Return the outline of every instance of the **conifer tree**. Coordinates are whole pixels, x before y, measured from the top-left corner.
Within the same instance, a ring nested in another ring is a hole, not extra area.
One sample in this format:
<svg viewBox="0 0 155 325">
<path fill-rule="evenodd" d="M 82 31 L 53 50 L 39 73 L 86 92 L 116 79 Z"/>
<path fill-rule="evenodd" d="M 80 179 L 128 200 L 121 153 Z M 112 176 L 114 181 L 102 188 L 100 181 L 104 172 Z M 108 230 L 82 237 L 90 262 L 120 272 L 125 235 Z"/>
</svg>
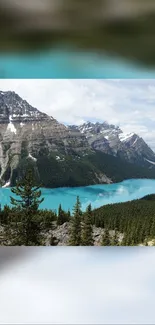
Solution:
<svg viewBox="0 0 155 325">
<path fill-rule="evenodd" d="M 68 210 L 67 215 L 68 221 L 70 221 L 71 215 L 70 210 Z"/>
<path fill-rule="evenodd" d="M 57 225 L 61 225 L 65 223 L 65 222 L 69 222 L 70 220 L 70 213 L 69 209 L 68 212 L 65 212 L 62 208 L 60 203 L 58 210 Z"/>
<path fill-rule="evenodd" d="M 32 171 L 30 170 L 27 171 L 29 172 L 26 172 L 25 176 L 21 181 L 17 182 L 16 187 L 11 189 L 12 193 L 21 198 L 19 199 L 12 197 L 10 197 L 11 201 L 11 204 L 15 206 L 15 207 L 19 207 L 23 209 L 24 211 L 28 211 L 31 210 L 31 212 L 35 212 L 37 211 L 39 206 L 44 200 L 44 198 L 40 199 L 39 198 L 41 197 L 41 193 L 40 186 L 36 186 Z"/>
<path fill-rule="evenodd" d="M 58 210 L 58 216 L 57 221 L 57 225 L 62 225 L 64 222 L 64 211 L 63 211 L 60 203 Z"/>
<path fill-rule="evenodd" d="M 93 242 L 92 229 L 92 221 L 91 219 L 92 215 L 92 211 L 91 204 L 87 206 L 86 212 L 84 216 L 83 224 L 81 237 L 81 241 L 83 246 L 93 246 Z"/>
<path fill-rule="evenodd" d="M 15 210 L 17 213 L 14 212 L 12 219 L 10 222 L 9 226 L 12 231 L 13 238 L 12 241 L 12 245 L 26 245 L 24 246 L 41 245 L 41 238 L 40 233 L 41 229 L 40 225 L 39 214 L 37 216 L 37 213 L 39 206 L 43 201 L 43 197 L 40 200 L 41 194 L 40 186 L 36 186 L 31 169 L 25 174 L 25 176 L 22 180 L 18 182 L 15 188 L 12 188 L 11 192 L 17 196 L 15 197 L 10 197 L 11 201 L 11 204 L 15 206 Z M 20 220 L 19 218 L 19 211 L 20 213 Z"/>
<path fill-rule="evenodd" d="M 151 238 L 154 238 L 155 236 L 155 218 L 154 218 L 151 220 L 150 233 Z"/>
<path fill-rule="evenodd" d="M 70 232 L 69 245 L 72 246 L 80 246 L 81 244 L 81 218 L 82 214 L 80 201 L 78 195 L 76 203 L 73 209 L 73 215 L 71 219 L 71 227 Z"/>
<path fill-rule="evenodd" d="M 102 246 L 111 246 L 111 241 L 109 233 L 109 230 L 106 228 L 105 227 L 104 233 L 102 237 L 101 247 Z"/>
</svg>

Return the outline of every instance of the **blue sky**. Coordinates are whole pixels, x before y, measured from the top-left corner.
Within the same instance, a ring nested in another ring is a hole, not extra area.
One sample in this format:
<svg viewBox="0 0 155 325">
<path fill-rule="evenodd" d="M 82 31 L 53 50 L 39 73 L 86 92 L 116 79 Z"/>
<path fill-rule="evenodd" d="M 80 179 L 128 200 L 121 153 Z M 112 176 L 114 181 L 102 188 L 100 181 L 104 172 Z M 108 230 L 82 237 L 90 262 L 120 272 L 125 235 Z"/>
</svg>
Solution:
<svg viewBox="0 0 155 325">
<path fill-rule="evenodd" d="M 45 112 L 62 122 L 66 124 L 80 124 L 87 120 L 94 121 L 106 121 L 120 126 L 124 132 L 134 132 L 142 136 L 147 143 L 155 150 L 155 80 L 151 79 L 123 79 L 111 79 L 107 80 L 97 79 L 59 79 L 53 80 L 33 79 L 29 80 L 25 79 L 17 79 L 11 80 L 8 79 L 0 81 L 0 90 L 13 90 L 15 91 L 32 105 Z"/>
<path fill-rule="evenodd" d="M 155 324 L 154 304 L 155 286 L 154 282 L 155 272 L 155 249 L 148 247 L 108 247 L 110 248 L 96 247 L 82 248 L 76 247 L 40 247 L 36 248 L 24 248 L 32 254 L 5 268 L 0 273 L 0 323 L 33 324 L 123 324 Z M 17 249 L 9 247 L 8 249 Z"/>
</svg>

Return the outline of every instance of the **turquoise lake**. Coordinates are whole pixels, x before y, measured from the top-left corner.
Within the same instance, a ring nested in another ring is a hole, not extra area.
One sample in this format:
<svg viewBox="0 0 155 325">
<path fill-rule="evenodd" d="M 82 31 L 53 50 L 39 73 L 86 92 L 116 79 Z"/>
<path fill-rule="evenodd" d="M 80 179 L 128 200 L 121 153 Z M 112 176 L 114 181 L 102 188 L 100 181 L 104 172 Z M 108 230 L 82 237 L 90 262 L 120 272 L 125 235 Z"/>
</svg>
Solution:
<svg viewBox="0 0 155 325">
<path fill-rule="evenodd" d="M 0 78 L 44 78 L 155 78 L 155 70 L 148 70 L 142 66 L 139 66 L 114 56 L 109 56 L 105 54 L 98 54 L 89 52 L 87 53 L 71 51 L 72 50 L 56 49 L 54 50 L 41 52 L 30 54 L 8 54 L 0 55 Z"/>
<path fill-rule="evenodd" d="M 119 202 L 123 202 L 136 199 L 141 198 L 146 195 L 155 193 L 155 180 L 141 179 L 133 179 L 129 180 L 126 180 L 120 183 L 111 184 L 105 185 L 94 185 L 85 187 L 65 188 L 50 189 L 42 188 L 42 194 L 44 198 L 44 202 L 41 204 L 41 208 L 57 209 L 60 203 L 62 204 L 62 208 L 66 210 L 70 209 L 71 211 L 76 201 L 76 197 L 79 196 L 82 204 L 82 210 L 85 210 L 88 204 L 91 203 L 93 208 L 96 208 L 106 204 L 114 203 Z M 0 200 L 2 207 L 6 204 L 10 204 L 11 188 L 0 188 Z"/>
</svg>

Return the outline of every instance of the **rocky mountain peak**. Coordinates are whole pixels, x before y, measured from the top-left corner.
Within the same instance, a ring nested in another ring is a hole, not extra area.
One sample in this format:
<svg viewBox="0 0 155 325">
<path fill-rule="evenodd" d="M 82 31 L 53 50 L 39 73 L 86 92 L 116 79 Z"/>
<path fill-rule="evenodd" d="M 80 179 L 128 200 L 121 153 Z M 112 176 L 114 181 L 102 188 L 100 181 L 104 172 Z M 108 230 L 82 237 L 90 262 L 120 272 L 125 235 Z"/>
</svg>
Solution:
<svg viewBox="0 0 155 325">
<path fill-rule="evenodd" d="M 140 136 L 135 133 L 131 132 L 130 133 L 126 133 L 121 130 L 119 126 L 116 126 L 112 124 L 108 124 L 105 120 L 103 123 L 98 122 L 94 123 L 91 122 L 87 122 L 80 126 L 76 127 L 79 131 L 85 135 L 89 143 L 93 149 L 101 151 L 107 154 L 113 155 L 119 157 L 128 161 L 128 162 L 142 164 L 140 165 L 145 165 L 151 162 L 151 163 L 155 164 L 155 154 L 149 146 L 145 142 Z"/>
<path fill-rule="evenodd" d="M 38 110 L 30 105 L 26 100 L 24 100 L 17 94 L 13 91 L 5 91 L 7 92 L 0 91 L 0 124 L 6 123 L 25 122 L 33 121 L 46 120 L 50 118 L 44 113 L 42 113 Z"/>
<path fill-rule="evenodd" d="M 87 122 L 79 126 L 73 126 L 75 130 L 75 128 L 85 135 L 87 139 L 93 138 L 93 136 L 95 140 L 98 138 L 104 137 L 104 142 L 108 140 L 110 139 L 108 138 L 115 138 L 119 136 L 119 134 L 123 133 L 119 126 L 116 126 L 112 124 L 108 124 L 107 120 L 103 122 L 94 122 L 96 123 L 91 122 Z"/>
<path fill-rule="evenodd" d="M 4 92 L 0 90 L 0 184 L 5 187 L 9 184 L 15 184 L 16 180 L 23 172 L 28 164 L 32 164 L 36 174 L 47 186 L 56 184 L 60 186 L 83 184 L 83 179 L 86 178 L 88 183 L 94 184 L 96 182 L 103 183 L 107 183 L 112 180 L 105 174 L 104 169 L 108 167 L 104 163 L 105 156 L 97 151 L 107 154 L 113 166 L 113 156 L 131 163 L 148 166 L 154 169 L 155 159 L 155 155 L 143 139 L 134 134 L 125 135 L 119 127 L 105 122 L 87 122 L 80 126 L 65 126 L 52 117 L 36 109 L 14 92 L 10 91 Z M 92 163 L 88 160 L 91 155 Z"/>
<path fill-rule="evenodd" d="M 126 133 L 122 132 L 119 134 L 119 138 L 121 142 L 126 143 L 130 142 L 130 143 L 134 144 L 136 143 L 139 138 L 140 140 L 140 138 L 137 134 L 133 133 Z"/>
<path fill-rule="evenodd" d="M 65 157 L 69 156 L 72 159 L 81 155 L 82 157 L 92 151 L 87 141 L 85 136 L 76 130 L 71 130 L 52 117 L 40 111 L 31 105 L 14 92 L 10 91 L 4 92 L 0 91 L 0 96 L 0 183 L 11 184 L 13 178 L 15 178 L 14 173 L 18 172 L 23 164 L 27 164 L 27 161 L 31 161 L 31 163 L 36 164 L 36 170 L 38 168 L 45 169 L 39 166 L 42 164 L 42 159 L 45 159 L 47 164 L 50 160 L 60 164 L 65 161 Z"/>
</svg>

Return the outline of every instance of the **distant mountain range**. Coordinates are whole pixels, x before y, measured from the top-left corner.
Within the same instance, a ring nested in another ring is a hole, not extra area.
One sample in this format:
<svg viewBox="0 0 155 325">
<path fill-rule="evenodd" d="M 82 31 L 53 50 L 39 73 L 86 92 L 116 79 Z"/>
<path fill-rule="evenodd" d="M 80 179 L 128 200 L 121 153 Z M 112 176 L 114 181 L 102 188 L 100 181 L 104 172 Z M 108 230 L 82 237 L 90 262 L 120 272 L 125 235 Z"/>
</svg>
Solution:
<svg viewBox="0 0 155 325">
<path fill-rule="evenodd" d="M 65 126 L 46 114 L 41 112 L 29 104 L 14 92 L 9 91 L 5 92 L 0 91 L 0 180 L 1 186 L 11 186 L 15 185 L 17 179 L 23 176 L 28 167 L 33 168 L 36 179 L 45 187 L 72 186 L 82 186 L 91 184 L 117 182 L 129 178 L 155 178 L 155 154 L 144 141 L 142 138 L 135 134 L 125 135 L 119 128 L 107 123 L 86 123 L 80 126 Z"/>
<path fill-rule="evenodd" d="M 143 166 L 152 167 L 152 165 L 155 165 L 155 153 L 151 149 L 145 142 L 141 137 L 134 133 L 125 134 L 118 126 L 110 125 L 106 122 L 102 123 L 92 123 L 88 122 L 79 126 L 71 126 L 72 130 L 79 130 L 81 134 L 85 135 L 92 149 L 98 150 L 103 152 L 125 160 L 131 163 L 134 163 Z"/>
</svg>

